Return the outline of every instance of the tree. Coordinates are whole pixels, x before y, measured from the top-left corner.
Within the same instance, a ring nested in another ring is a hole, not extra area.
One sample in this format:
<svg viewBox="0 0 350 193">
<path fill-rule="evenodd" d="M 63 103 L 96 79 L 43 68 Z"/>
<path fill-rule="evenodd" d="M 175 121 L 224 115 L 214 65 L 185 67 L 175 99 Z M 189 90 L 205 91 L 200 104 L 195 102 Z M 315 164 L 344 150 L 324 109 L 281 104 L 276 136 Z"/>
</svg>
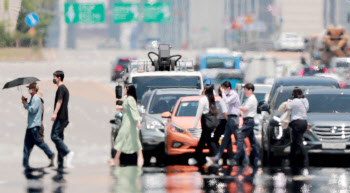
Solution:
<svg viewBox="0 0 350 193">
<path fill-rule="evenodd" d="M 31 43 L 35 45 L 40 45 L 45 42 L 43 42 L 46 35 L 48 26 L 49 26 L 56 14 L 55 12 L 55 8 L 58 0 L 22 0 L 21 10 L 20 11 L 17 23 L 16 30 L 18 31 L 17 35 L 17 39 L 20 39 L 21 43 L 21 46 L 29 46 L 28 43 L 30 44 Z M 39 18 L 39 23 L 35 28 L 37 32 L 33 38 L 32 36 L 32 40 L 28 41 L 28 38 L 31 39 L 31 37 L 27 35 L 29 28 L 25 22 L 25 18 L 27 14 L 31 13 L 34 12 L 38 14 Z"/>
</svg>

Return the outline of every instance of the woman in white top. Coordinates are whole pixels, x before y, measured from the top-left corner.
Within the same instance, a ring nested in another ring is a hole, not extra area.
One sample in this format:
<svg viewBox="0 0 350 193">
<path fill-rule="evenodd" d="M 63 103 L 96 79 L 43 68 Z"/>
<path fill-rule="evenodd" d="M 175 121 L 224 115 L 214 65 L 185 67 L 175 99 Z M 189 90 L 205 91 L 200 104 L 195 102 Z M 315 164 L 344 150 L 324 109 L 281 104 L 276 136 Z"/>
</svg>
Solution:
<svg viewBox="0 0 350 193">
<path fill-rule="evenodd" d="M 305 132 L 307 129 L 307 112 L 309 108 L 309 104 L 307 99 L 305 97 L 301 89 L 297 87 L 295 87 L 292 92 L 293 100 L 289 100 L 289 101 L 286 106 L 286 110 L 291 110 L 291 121 L 289 125 L 292 129 L 292 141 L 290 155 L 290 161 L 291 167 L 295 167 L 295 159 L 296 155 L 295 154 L 299 148 L 302 155 L 303 166 L 305 169 L 309 166 L 309 162 L 307 150 L 305 148 L 303 142 L 303 136 Z"/>
<path fill-rule="evenodd" d="M 193 127 L 193 128 L 197 128 L 197 126 L 199 119 L 201 119 L 202 129 L 201 137 L 197 146 L 195 156 L 196 160 L 192 161 L 190 159 L 190 165 L 196 164 L 200 165 L 204 164 L 205 160 L 202 154 L 203 154 L 203 149 L 206 143 L 210 150 L 210 155 L 211 157 L 215 156 L 217 150 L 215 142 L 211 139 L 211 134 L 215 128 L 206 128 L 206 124 L 204 123 L 203 125 L 203 115 L 208 114 L 208 113 L 212 115 L 217 115 L 217 109 L 215 101 L 214 93 L 214 89 L 213 85 L 206 85 L 204 89 L 205 96 L 200 99 L 199 102 L 195 121 Z"/>
</svg>

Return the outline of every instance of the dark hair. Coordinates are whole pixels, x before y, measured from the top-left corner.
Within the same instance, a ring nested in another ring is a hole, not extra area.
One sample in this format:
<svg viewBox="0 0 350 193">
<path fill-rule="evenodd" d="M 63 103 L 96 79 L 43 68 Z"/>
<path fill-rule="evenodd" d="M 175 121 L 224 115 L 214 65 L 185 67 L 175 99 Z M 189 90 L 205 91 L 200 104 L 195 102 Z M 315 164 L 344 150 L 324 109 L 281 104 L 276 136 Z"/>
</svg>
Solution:
<svg viewBox="0 0 350 193">
<path fill-rule="evenodd" d="M 61 78 L 61 81 L 63 81 L 64 77 L 64 72 L 59 70 L 57 71 L 56 71 L 52 74 L 55 76 Z"/>
<path fill-rule="evenodd" d="M 128 83 L 130 84 L 126 84 L 125 87 L 127 90 L 127 96 L 131 96 L 134 97 L 135 101 L 137 102 L 136 88 L 135 87 L 132 83 Z"/>
<path fill-rule="evenodd" d="M 214 94 L 214 86 L 212 85 L 207 84 L 206 86 L 205 84 L 205 94 L 208 99 L 209 103 L 209 113 L 216 115 L 217 114 L 217 110 Z"/>
<path fill-rule="evenodd" d="M 222 97 L 222 93 L 220 88 L 218 88 L 218 94 L 221 98 Z"/>
<path fill-rule="evenodd" d="M 305 98 L 305 97 L 302 91 L 299 87 L 295 87 L 293 90 L 292 94 L 293 98 Z"/>
<path fill-rule="evenodd" d="M 244 88 L 249 89 L 247 90 L 252 90 L 254 93 L 255 88 L 253 84 L 252 83 L 248 83 L 244 85 Z"/>
<path fill-rule="evenodd" d="M 232 89 L 231 83 L 228 81 L 226 81 L 224 82 L 220 85 L 226 88 L 231 88 Z"/>
</svg>

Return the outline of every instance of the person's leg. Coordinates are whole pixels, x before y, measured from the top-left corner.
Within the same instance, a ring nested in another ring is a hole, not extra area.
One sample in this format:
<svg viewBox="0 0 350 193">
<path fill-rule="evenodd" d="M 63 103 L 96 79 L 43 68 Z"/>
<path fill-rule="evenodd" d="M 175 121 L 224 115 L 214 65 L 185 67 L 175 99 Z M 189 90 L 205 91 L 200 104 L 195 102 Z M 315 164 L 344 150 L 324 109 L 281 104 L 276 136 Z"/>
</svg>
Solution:
<svg viewBox="0 0 350 193">
<path fill-rule="evenodd" d="M 144 160 L 142 150 L 138 150 L 140 151 L 137 151 L 137 165 L 138 167 L 142 167 L 144 164 Z"/>
<path fill-rule="evenodd" d="M 52 141 L 55 143 L 57 151 L 58 151 L 58 167 L 63 167 L 63 157 L 67 155 L 70 152 L 67 147 L 63 142 L 64 136 L 63 132 L 66 125 L 67 121 L 63 120 L 56 120 L 53 125 L 51 136 Z"/>
<path fill-rule="evenodd" d="M 31 129 L 33 140 L 35 144 L 36 145 L 45 152 L 45 153 L 50 160 L 54 155 L 54 154 L 45 143 L 41 140 L 39 131 L 40 127 L 36 127 L 32 129 Z"/>
<path fill-rule="evenodd" d="M 300 150 L 302 159 L 303 167 L 307 167 L 309 166 L 309 162 L 308 155 L 307 151 L 303 143 L 303 141 L 304 137 L 303 137 L 305 132 L 307 128 L 307 122 L 304 120 L 298 120 L 296 126 L 297 130 L 296 137 L 296 147 Z"/>
<path fill-rule="evenodd" d="M 226 147 L 231 147 L 231 152 L 232 150 L 232 145 L 231 138 L 232 130 L 230 128 L 230 119 L 229 119 L 226 124 L 225 129 L 224 136 L 218 151 L 216 155 L 215 156 L 215 160 L 216 162 L 222 157 L 224 150 Z M 228 149 L 229 152 L 229 148 Z"/>
<path fill-rule="evenodd" d="M 26 132 L 24 142 L 23 159 L 23 164 L 24 168 L 28 169 L 29 167 L 29 157 L 31 152 L 34 145 L 33 141 L 31 137 L 31 133 L 30 129 L 27 129 Z"/>
<path fill-rule="evenodd" d="M 213 132 L 213 130 L 208 130 L 208 132 L 206 136 L 206 143 L 210 151 L 209 155 L 210 157 L 214 157 L 215 156 L 217 152 L 217 148 L 216 144 L 211 136 Z"/>
<path fill-rule="evenodd" d="M 252 153 L 254 163 L 253 161 L 253 164 L 254 166 L 258 166 L 260 159 L 260 155 L 259 148 L 254 132 L 254 123 L 255 125 L 253 118 L 250 125 L 251 130 L 250 128 L 250 134 L 249 132 L 248 136 L 251 146 L 252 150 L 251 154 Z"/>
<path fill-rule="evenodd" d="M 219 124 L 214 132 L 214 134 L 213 139 L 212 139 L 215 144 L 216 144 L 217 148 L 219 148 L 219 141 L 220 137 L 224 134 L 227 121 L 225 119 L 221 119 Z"/>
<path fill-rule="evenodd" d="M 292 135 L 292 141 L 290 151 L 289 157 L 290 163 L 290 167 L 293 168 L 296 166 L 295 159 L 297 149 L 297 145 L 296 143 L 298 135 L 295 127 L 295 121 L 291 122 L 290 124 Z"/>
<path fill-rule="evenodd" d="M 208 129 L 204 128 L 202 128 L 202 131 L 200 139 L 196 148 L 195 156 L 195 160 L 196 159 L 198 164 L 200 164 L 204 161 L 203 152 L 204 147 L 207 142 L 208 136 Z M 210 137 L 210 134 L 209 135 Z"/>
<path fill-rule="evenodd" d="M 235 139 L 236 143 L 237 146 L 237 140 L 239 136 L 238 133 L 239 118 L 237 117 L 231 117 L 232 121 L 230 121 L 230 126 L 229 128 L 231 129 L 231 133 L 234 134 Z M 227 147 L 228 157 L 229 158 L 231 159 L 235 156 L 233 155 L 232 142 L 231 145 Z M 230 136 L 230 141 L 231 139 L 231 134 Z"/>
<path fill-rule="evenodd" d="M 241 157 L 245 155 L 245 149 L 244 140 L 247 136 L 249 133 L 249 124 L 245 122 L 242 127 L 241 131 L 238 133 L 238 137 L 236 138 L 237 150 L 236 155 L 235 153 L 234 160 L 237 162 L 235 163 L 239 163 L 239 161 L 241 158 Z"/>
<path fill-rule="evenodd" d="M 117 152 L 114 158 L 114 164 L 116 167 L 120 167 L 120 159 L 121 151 L 117 151 Z"/>
<path fill-rule="evenodd" d="M 41 126 L 39 130 L 40 138 L 45 144 L 44 137 L 44 126 L 42 123 Z"/>
</svg>

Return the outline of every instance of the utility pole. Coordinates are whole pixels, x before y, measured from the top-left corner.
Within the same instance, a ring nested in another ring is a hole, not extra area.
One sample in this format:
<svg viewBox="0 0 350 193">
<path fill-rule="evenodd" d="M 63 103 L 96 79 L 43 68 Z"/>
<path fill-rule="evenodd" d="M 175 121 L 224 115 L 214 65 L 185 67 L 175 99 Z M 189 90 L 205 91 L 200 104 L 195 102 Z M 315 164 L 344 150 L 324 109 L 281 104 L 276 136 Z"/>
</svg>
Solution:
<svg viewBox="0 0 350 193">
<path fill-rule="evenodd" d="M 67 40 L 67 24 L 65 22 L 65 12 L 64 8 L 65 0 L 59 0 L 58 4 L 59 8 L 59 24 L 60 26 L 59 31 L 60 29 L 59 37 L 59 41 L 58 45 L 59 49 L 66 49 L 67 45 L 66 46 Z"/>
</svg>

